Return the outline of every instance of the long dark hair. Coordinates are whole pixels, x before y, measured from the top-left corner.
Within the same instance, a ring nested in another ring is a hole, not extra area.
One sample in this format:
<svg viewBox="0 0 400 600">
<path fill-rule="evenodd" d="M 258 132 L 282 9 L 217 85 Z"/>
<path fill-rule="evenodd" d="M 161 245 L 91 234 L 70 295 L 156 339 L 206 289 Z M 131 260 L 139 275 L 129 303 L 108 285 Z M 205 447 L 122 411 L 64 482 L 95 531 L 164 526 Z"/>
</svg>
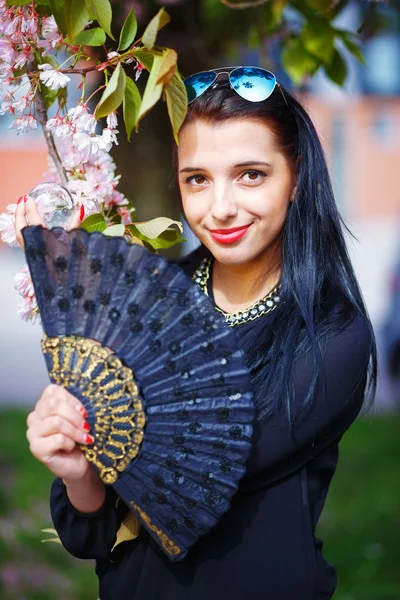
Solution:
<svg viewBox="0 0 400 600">
<path fill-rule="evenodd" d="M 312 404 L 319 373 L 323 374 L 321 342 L 346 327 L 358 313 L 364 316 L 371 335 L 371 345 L 366 394 L 366 405 L 373 399 L 376 385 L 376 346 L 372 328 L 346 247 L 343 230 L 348 230 L 338 212 L 321 143 L 310 117 L 301 105 L 287 90 L 277 87 L 269 98 L 262 102 L 250 102 L 241 98 L 225 81 L 215 88 L 205 92 L 189 106 L 185 124 L 199 119 L 211 123 L 247 118 L 263 122 L 273 131 L 277 143 L 296 173 L 297 187 L 295 199 L 290 205 L 281 235 L 280 247 L 282 270 L 279 307 L 265 323 L 262 318 L 258 327 L 249 329 L 249 333 L 240 340 L 246 354 L 246 359 L 254 380 L 262 392 L 256 400 L 260 420 L 267 420 L 279 410 L 284 409 L 292 426 L 295 419 L 291 389 L 291 375 L 295 360 L 311 349 L 314 360 L 314 373 L 303 408 L 307 409 Z M 262 339 L 265 352 L 259 354 L 257 340 Z M 269 369 L 261 368 L 267 362 Z"/>
</svg>

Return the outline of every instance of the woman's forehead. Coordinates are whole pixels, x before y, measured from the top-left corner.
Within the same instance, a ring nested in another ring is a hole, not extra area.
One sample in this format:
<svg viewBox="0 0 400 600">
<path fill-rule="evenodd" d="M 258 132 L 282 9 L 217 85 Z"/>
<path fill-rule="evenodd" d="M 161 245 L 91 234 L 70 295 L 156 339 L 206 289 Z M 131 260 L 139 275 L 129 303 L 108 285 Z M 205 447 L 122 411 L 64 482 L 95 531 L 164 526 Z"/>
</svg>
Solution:
<svg viewBox="0 0 400 600">
<path fill-rule="evenodd" d="M 251 160 L 269 162 L 279 153 L 276 147 L 275 137 L 271 129 L 265 124 L 254 119 L 232 119 L 217 123 L 211 123 L 199 120 L 187 124 L 183 127 L 179 136 L 178 158 L 180 163 L 196 161 L 200 164 L 190 166 L 201 166 L 199 161 L 207 164 L 211 162 L 238 164 Z"/>
</svg>

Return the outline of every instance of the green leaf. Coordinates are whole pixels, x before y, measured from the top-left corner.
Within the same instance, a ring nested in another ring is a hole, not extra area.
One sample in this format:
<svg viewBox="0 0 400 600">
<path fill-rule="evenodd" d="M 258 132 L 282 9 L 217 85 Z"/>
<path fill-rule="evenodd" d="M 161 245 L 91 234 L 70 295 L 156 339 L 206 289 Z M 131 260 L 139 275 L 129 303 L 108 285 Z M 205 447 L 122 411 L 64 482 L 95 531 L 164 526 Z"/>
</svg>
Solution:
<svg viewBox="0 0 400 600">
<path fill-rule="evenodd" d="M 176 244 L 187 240 L 181 236 L 179 231 L 175 229 L 168 229 L 164 231 L 156 238 L 150 238 L 145 235 L 138 230 L 137 226 L 133 225 L 127 225 L 127 228 L 135 238 L 141 240 L 147 248 L 151 250 L 164 249 L 171 247 Z"/>
<path fill-rule="evenodd" d="M 74 42 L 76 37 L 85 27 L 89 21 L 89 13 L 85 3 L 80 0 L 65 0 L 65 12 L 67 29 L 70 43 Z"/>
<path fill-rule="evenodd" d="M 82 223 L 80 227 L 89 232 L 99 231 L 102 232 L 106 229 L 107 225 L 103 215 L 98 213 L 88 216 Z"/>
<path fill-rule="evenodd" d="M 92 18 L 96 20 L 102 29 L 106 32 L 108 36 L 115 40 L 114 36 L 113 36 L 111 31 L 112 9 L 111 5 L 109 0 L 84 0 L 87 7 L 89 13 Z"/>
<path fill-rule="evenodd" d="M 117 225 L 112 225 L 108 227 L 104 230 L 104 235 L 106 235 L 112 237 L 121 237 L 124 235 L 125 231 L 125 225 L 121 224 L 115 224 Z"/>
<path fill-rule="evenodd" d="M 176 225 L 181 233 L 183 232 L 183 224 L 179 221 L 175 221 L 169 218 L 165 217 L 159 217 L 146 222 L 137 222 L 134 224 L 138 231 L 145 236 L 150 239 L 155 239 L 163 232 L 173 225 Z"/>
<path fill-rule="evenodd" d="M 307 22 L 301 34 L 301 37 L 303 41 L 304 48 L 309 52 L 317 57 L 325 63 L 329 63 L 332 59 L 334 48 L 334 39 L 335 35 L 334 30 L 327 22 L 321 19 L 313 19 Z"/>
<path fill-rule="evenodd" d="M 283 67 L 293 81 L 298 85 L 304 80 L 305 76 L 314 74 L 320 65 L 320 61 L 314 56 L 308 52 L 304 47 L 301 39 L 297 37 L 290 39 L 286 42 L 281 54 L 281 61 Z"/>
<path fill-rule="evenodd" d="M 325 72 L 332 81 L 342 87 L 347 75 L 347 67 L 345 62 L 342 56 L 337 49 L 335 49 L 332 61 L 329 65 L 324 65 Z"/>
<path fill-rule="evenodd" d="M 172 49 L 168 48 L 164 50 L 164 58 L 158 74 L 157 83 L 161 83 L 165 89 L 168 84 L 169 84 L 176 70 L 176 66 L 178 57 L 176 51 Z"/>
<path fill-rule="evenodd" d="M 105 43 L 106 39 L 106 35 L 104 31 L 99 27 L 95 27 L 97 28 L 89 29 L 85 30 L 78 34 L 75 39 L 75 44 L 81 45 L 92 46 L 101 46 Z"/>
<path fill-rule="evenodd" d="M 32 3 L 32 0 L 7 0 L 6 5 L 6 6 L 10 6 L 15 5 L 22 6 L 27 5 Z"/>
<path fill-rule="evenodd" d="M 60 539 L 56 530 L 51 528 L 47 528 L 45 529 L 41 529 L 41 532 L 51 534 L 55 536 L 56 537 L 50 538 L 46 538 L 41 540 L 42 543 L 49 543 L 49 542 L 53 543 L 57 543 L 62 545 L 62 543 Z"/>
<path fill-rule="evenodd" d="M 166 89 L 166 97 L 168 112 L 172 127 L 175 141 L 178 145 L 178 135 L 180 128 L 184 121 L 186 116 L 188 103 L 186 88 L 179 73 L 175 72 L 174 75 Z"/>
<path fill-rule="evenodd" d="M 67 27 L 65 4 L 64 0 L 49 0 L 50 2 L 51 11 L 54 17 L 58 27 L 63 36 L 66 36 L 68 32 Z"/>
<path fill-rule="evenodd" d="M 41 1 L 36 1 L 35 3 L 35 7 L 36 11 L 40 17 L 44 17 L 48 16 L 52 14 L 52 10 L 50 2 L 50 0 L 45 0 Z"/>
<path fill-rule="evenodd" d="M 140 523 L 137 518 L 133 513 L 129 511 L 127 515 L 124 519 L 119 528 L 117 532 L 115 542 L 111 549 L 111 553 L 115 548 L 115 547 L 124 542 L 129 541 L 138 537 L 140 530 Z"/>
<path fill-rule="evenodd" d="M 143 64 L 146 69 L 146 70 L 150 72 L 152 68 L 154 60 L 154 54 L 149 51 L 145 49 L 135 49 L 134 54 L 135 57 Z"/>
<path fill-rule="evenodd" d="M 163 90 L 165 86 L 163 82 L 163 74 L 165 74 L 165 66 L 170 64 L 170 55 L 168 51 L 166 51 L 161 54 L 155 54 L 153 63 L 143 96 L 137 121 L 138 122 L 147 114 L 160 98 Z"/>
<path fill-rule="evenodd" d="M 342 38 L 343 42 L 347 48 L 356 59 L 364 65 L 367 65 L 362 51 L 359 45 L 350 38 L 351 34 L 350 32 L 340 31 L 340 34 Z"/>
<path fill-rule="evenodd" d="M 325 16 L 329 16 L 331 15 L 333 16 L 332 10 L 332 6 L 333 6 L 332 0 L 307 0 L 309 6 L 317 11 L 318 11 Z"/>
<path fill-rule="evenodd" d="M 134 81 L 130 77 L 126 76 L 126 82 L 123 103 L 123 114 L 126 131 L 129 142 L 130 141 L 132 130 L 136 124 L 141 102 L 141 97 L 138 89 Z"/>
<path fill-rule="evenodd" d="M 274 22 L 276 24 L 280 22 L 282 18 L 284 10 L 288 3 L 288 0 L 271 0 L 271 9 Z"/>
<path fill-rule="evenodd" d="M 124 98 L 126 75 L 119 62 L 109 81 L 95 110 L 95 115 L 97 119 L 105 117 L 118 108 L 122 102 Z"/>
<path fill-rule="evenodd" d="M 52 90 L 46 86 L 42 83 L 41 82 L 40 90 L 41 94 L 43 97 L 45 104 L 46 110 L 48 110 L 52 105 L 54 103 L 58 96 L 58 91 L 60 90 Z"/>
<path fill-rule="evenodd" d="M 169 23 L 170 19 L 164 8 L 161 8 L 157 14 L 150 22 L 146 28 L 142 37 L 142 41 L 144 45 L 149 50 L 153 49 L 156 39 L 158 31 L 167 24 Z"/>
<path fill-rule="evenodd" d="M 127 17 L 126 18 L 121 31 L 119 39 L 119 51 L 123 51 L 127 49 L 133 42 L 135 38 L 137 31 L 137 21 L 135 16 L 134 7 L 132 7 Z"/>
</svg>

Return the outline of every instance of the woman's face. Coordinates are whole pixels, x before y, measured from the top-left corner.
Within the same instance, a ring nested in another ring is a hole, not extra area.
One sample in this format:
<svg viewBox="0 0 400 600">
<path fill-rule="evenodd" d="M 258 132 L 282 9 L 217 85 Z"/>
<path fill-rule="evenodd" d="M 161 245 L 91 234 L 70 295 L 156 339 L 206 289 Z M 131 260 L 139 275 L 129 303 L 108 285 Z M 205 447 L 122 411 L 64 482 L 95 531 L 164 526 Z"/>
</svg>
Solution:
<svg viewBox="0 0 400 600">
<path fill-rule="evenodd" d="M 295 177 L 286 158 L 276 146 L 274 135 L 267 125 L 252 119 L 227 120 L 219 124 L 210 124 L 201 120 L 186 124 L 180 132 L 178 154 L 179 183 L 185 216 L 195 234 L 220 263 L 234 265 L 265 259 L 275 250 L 286 216 L 289 205 L 294 195 Z"/>
</svg>

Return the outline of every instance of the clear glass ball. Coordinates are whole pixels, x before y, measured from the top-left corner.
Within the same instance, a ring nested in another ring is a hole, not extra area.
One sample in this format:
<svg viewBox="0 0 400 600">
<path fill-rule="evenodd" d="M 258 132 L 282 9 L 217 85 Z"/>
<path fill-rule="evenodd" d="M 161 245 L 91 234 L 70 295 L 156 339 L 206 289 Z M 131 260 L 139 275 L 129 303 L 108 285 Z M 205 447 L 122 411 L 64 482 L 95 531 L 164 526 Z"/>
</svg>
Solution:
<svg viewBox="0 0 400 600">
<path fill-rule="evenodd" d="M 72 197 L 66 188 L 58 184 L 54 183 L 45 182 L 38 185 L 29 192 L 29 196 L 35 200 L 38 210 L 48 228 L 59 227 L 66 228 L 68 224 L 72 221 L 75 211 L 74 203 Z"/>
</svg>

